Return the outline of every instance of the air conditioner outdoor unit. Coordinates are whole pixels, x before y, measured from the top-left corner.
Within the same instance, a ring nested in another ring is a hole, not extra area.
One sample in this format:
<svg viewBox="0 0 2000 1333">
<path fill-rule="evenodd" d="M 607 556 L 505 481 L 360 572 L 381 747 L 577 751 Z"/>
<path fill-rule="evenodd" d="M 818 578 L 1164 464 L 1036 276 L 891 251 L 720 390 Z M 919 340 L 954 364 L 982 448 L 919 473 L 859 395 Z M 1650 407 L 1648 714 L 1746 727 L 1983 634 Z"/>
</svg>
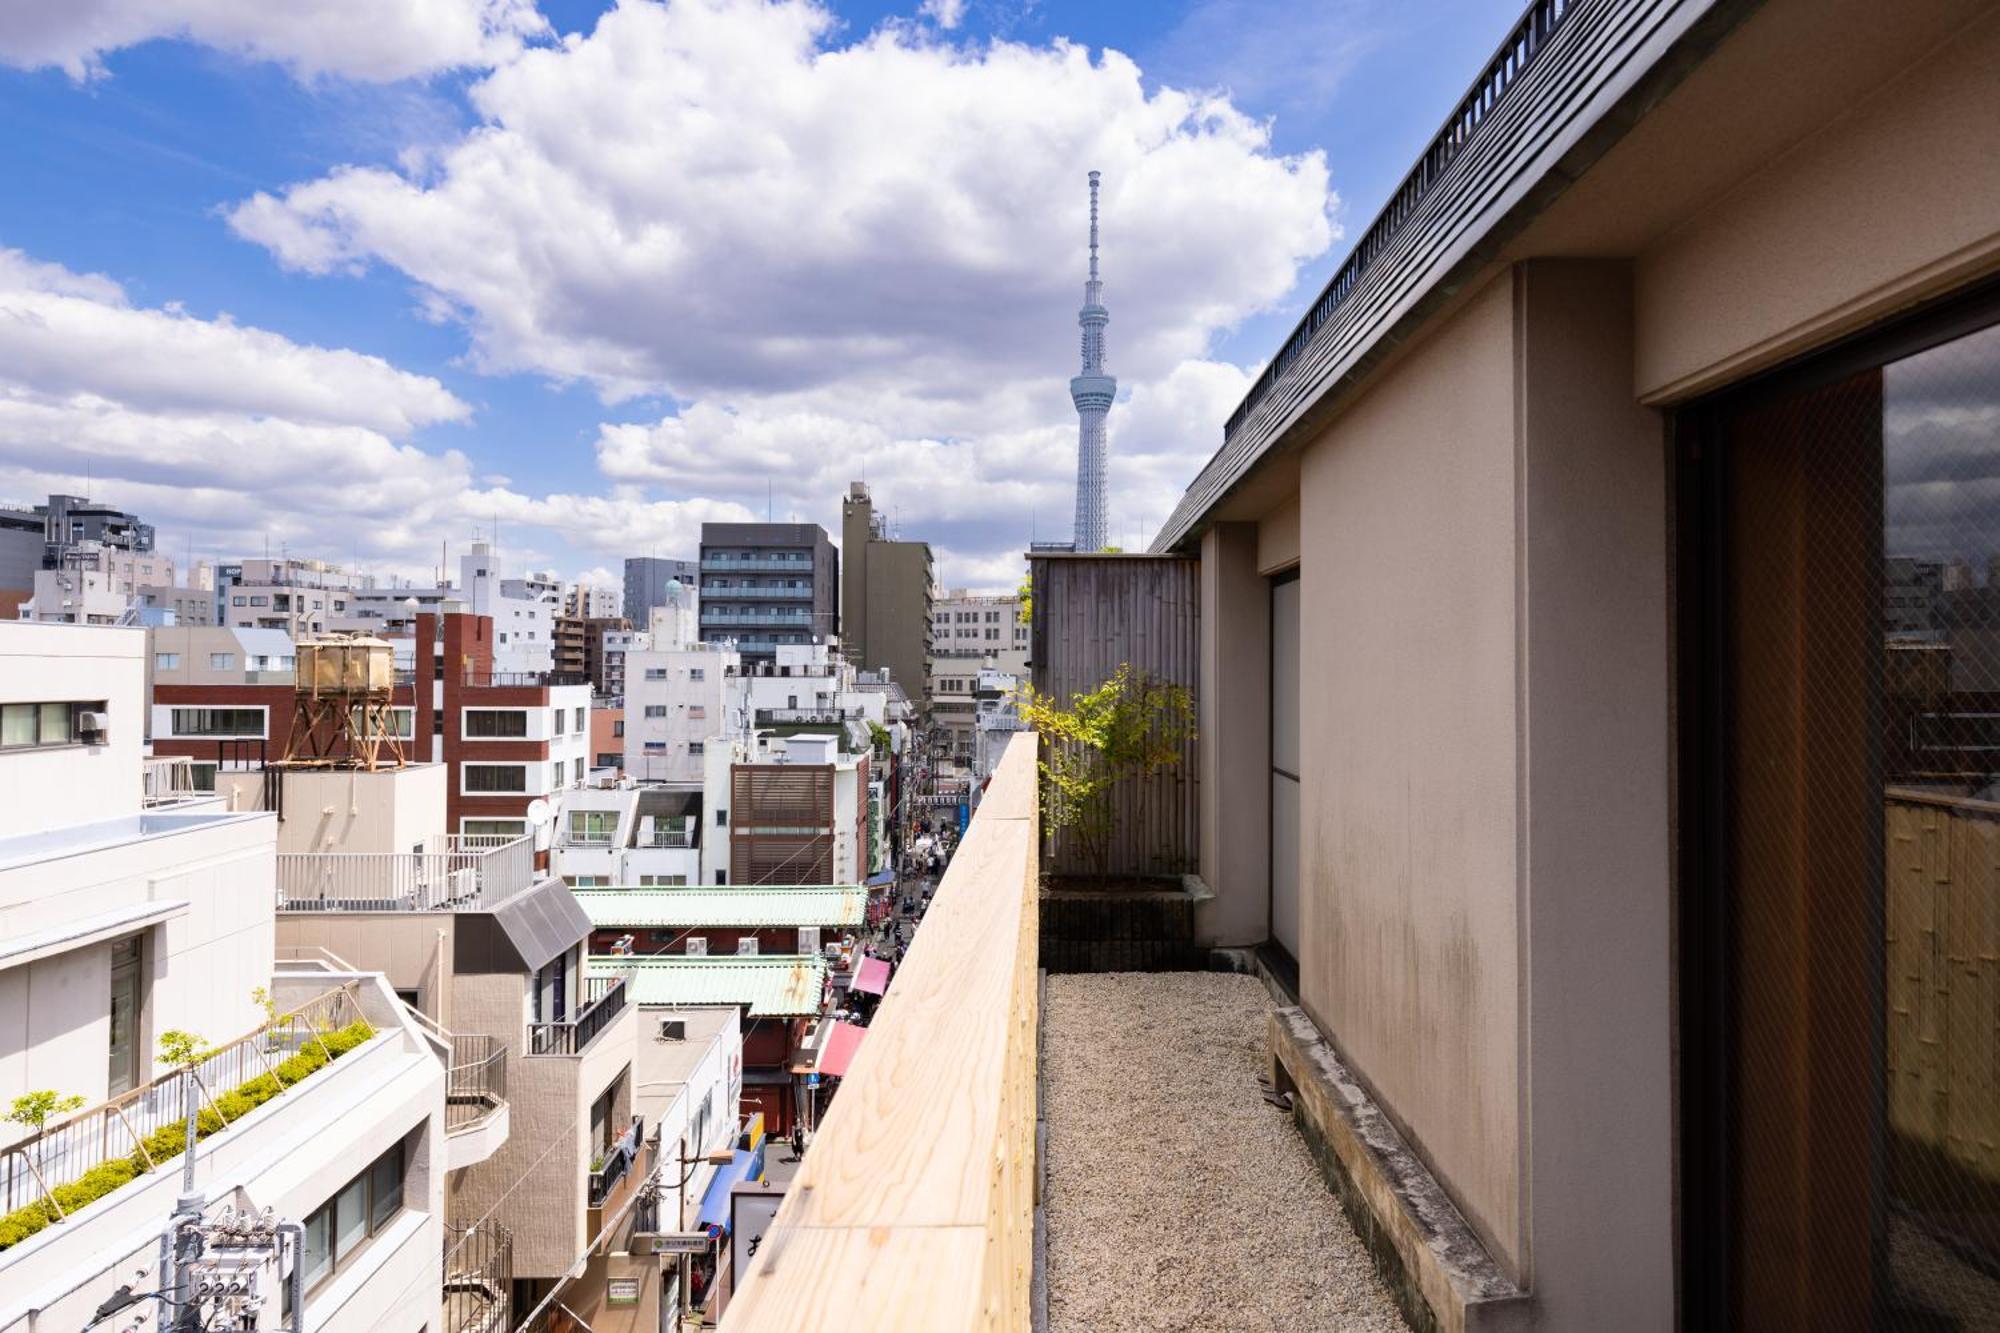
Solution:
<svg viewBox="0 0 2000 1333">
<path fill-rule="evenodd" d="M 686 956 L 697 957 L 707 955 L 707 941 L 705 937 L 690 937 L 686 942 Z"/>
<path fill-rule="evenodd" d="M 659 1023 L 658 1039 L 662 1041 L 684 1041 L 686 1037 L 686 1021 L 682 1019 L 662 1018 Z"/>
<path fill-rule="evenodd" d="M 754 956 L 758 954 L 758 939 L 753 936 L 739 938 L 737 945 L 737 953 L 741 956 Z"/>
<path fill-rule="evenodd" d="M 78 730 L 86 740 L 102 741 L 108 738 L 108 727 L 109 719 L 107 713 L 91 710 L 81 711 L 78 718 Z"/>
</svg>

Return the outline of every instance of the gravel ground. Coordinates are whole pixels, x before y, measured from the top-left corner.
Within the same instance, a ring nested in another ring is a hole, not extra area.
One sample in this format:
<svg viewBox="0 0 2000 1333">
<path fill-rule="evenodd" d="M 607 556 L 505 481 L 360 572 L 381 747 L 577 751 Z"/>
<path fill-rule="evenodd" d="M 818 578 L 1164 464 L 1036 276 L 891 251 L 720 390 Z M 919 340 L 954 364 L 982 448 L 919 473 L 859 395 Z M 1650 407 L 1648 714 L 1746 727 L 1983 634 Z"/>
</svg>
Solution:
<svg viewBox="0 0 2000 1333">
<path fill-rule="evenodd" d="M 1207 973 L 1050 975 L 1043 1018 L 1048 1174 L 1046 1207 L 1049 1333 L 1123 1333 L 1127 1330 L 1343 1330 L 1403 1333 L 1405 1325 L 1287 1115 L 1263 1101 L 1256 1079 L 1262 1069 L 1268 993 L 1254 977 Z"/>
</svg>

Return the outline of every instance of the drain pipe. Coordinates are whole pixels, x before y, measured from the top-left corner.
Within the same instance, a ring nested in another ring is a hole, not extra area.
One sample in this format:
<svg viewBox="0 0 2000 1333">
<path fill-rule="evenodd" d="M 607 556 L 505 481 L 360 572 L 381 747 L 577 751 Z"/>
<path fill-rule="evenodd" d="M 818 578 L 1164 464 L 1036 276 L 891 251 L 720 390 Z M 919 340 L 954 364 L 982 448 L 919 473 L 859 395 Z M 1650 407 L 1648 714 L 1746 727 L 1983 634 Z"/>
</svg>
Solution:
<svg viewBox="0 0 2000 1333">
<path fill-rule="evenodd" d="M 302 1221 L 279 1221 L 274 1226 L 279 1235 L 292 1237 L 292 1266 L 290 1275 L 284 1279 L 292 1315 L 292 1333 L 306 1333 L 307 1326 L 304 1302 L 303 1249 L 305 1241 L 305 1228 Z"/>
</svg>

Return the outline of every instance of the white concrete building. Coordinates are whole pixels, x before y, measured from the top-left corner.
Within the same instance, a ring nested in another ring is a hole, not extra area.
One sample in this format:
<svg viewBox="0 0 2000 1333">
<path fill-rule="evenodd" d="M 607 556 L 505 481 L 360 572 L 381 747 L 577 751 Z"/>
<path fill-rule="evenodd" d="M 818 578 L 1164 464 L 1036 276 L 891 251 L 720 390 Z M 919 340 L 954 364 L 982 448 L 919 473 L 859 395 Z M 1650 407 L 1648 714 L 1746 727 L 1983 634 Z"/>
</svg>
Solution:
<svg viewBox="0 0 2000 1333">
<path fill-rule="evenodd" d="M 1029 626 L 1019 618 L 1019 596 L 974 594 L 960 589 L 936 594 L 933 606 L 933 652 L 937 654 L 972 655 L 989 660 L 986 664 L 1023 679 L 1027 677 Z"/>
<path fill-rule="evenodd" d="M 564 791 L 556 799 L 550 869 L 573 888 L 692 885 L 700 883 L 699 851 L 701 792 L 638 785 L 628 780 L 613 785 Z"/>
<path fill-rule="evenodd" d="M 351 615 L 356 594 L 371 587 L 374 578 L 323 560 L 284 557 L 248 559 L 219 566 L 215 594 L 218 625 L 278 630 L 296 638 L 340 628 L 345 617 Z"/>
<path fill-rule="evenodd" d="M 64 568 L 57 570 L 39 570 L 34 573 L 32 599 L 20 605 L 19 619 L 31 621 L 91 625 L 114 625 L 123 616 L 130 600 L 114 589 L 110 575 L 95 569 Z"/>
<path fill-rule="evenodd" d="M 141 762 L 147 637 L 137 629 L 0 624 L 0 1103 L 37 1090 L 83 1100 L 34 1131 L 10 1124 L 0 1134 L 0 1215 L 16 1220 L 48 1190 L 78 1183 L 92 1169 L 114 1165 L 130 1177 L 93 1197 L 72 1189 L 64 1221 L 0 1234 L 0 1332 L 90 1327 L 94 1312 L 122 1286 L 145 1293 L 162 1285 L 160 1238 L 175 1210 L 184 1159 L 156 1163 L 140 1138 L 180 1122 L 186 1082 L 154 1059 L 164 1033 L 184 1030 L 214 1048 L 196 1069 L 202 1090 L 234 1116 L 199 1142 L 192 1166 L 201 1223 L 214 1223 L 225 1208 L 303 1225 L 301 1256 L 288 1240 L 285 1267 L 299 1272 L 308 1325 L 332 1333 L 440 1326 L 445 1060 L 379 976 L 275 967 L 275 820 L 207 798 L 148 807 Z M 334 1057 L 259 1104 L 226 1097 L 313 1043 Z M 264 1328 L 276 1328 L 282 1302 L 277 1258 L 258 1269 Z M 104 1326 L 151 1330 L 157 1307 L 144 1300 Z M 282 1015 L 302 1010 L 305 1018 L 272 1020 L 257 991 Z"/>
<path fill-rule="evenodd" d="M 732 648 L 697 643 L 675 648 L 635 650 L 626 653 L 624 687 L 625 711 L 625 774 L 638 781 L 692 787 L 703 784 L 704 754 L 713 737 L 739 734 L 746 728 L 744 679 L 740 655 Z"/>
</svg>

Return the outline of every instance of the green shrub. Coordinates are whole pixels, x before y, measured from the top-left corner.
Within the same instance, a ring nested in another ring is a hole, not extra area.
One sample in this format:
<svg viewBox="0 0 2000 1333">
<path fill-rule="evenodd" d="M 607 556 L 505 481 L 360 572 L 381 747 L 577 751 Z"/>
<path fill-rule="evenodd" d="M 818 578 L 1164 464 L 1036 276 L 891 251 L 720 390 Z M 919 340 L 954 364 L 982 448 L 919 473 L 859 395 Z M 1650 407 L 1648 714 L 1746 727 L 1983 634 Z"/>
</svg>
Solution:
<svg viewBox="0 0 2000 1333">
<path fill-rule="evenodd" d="M 359 1019 L 345 1027 L 321 1033 L 303 1049 L 277 1065 L 274 1073 L 262 1074 L 214 1098 L 214 1107 L 202 1107 L 196 1118 L 197 1139 L 204 1139 L 233 1122 L 376 1035 L 373 1027 Z M 146 1154 L 157 1164 L 165 1164 L 185 1151 L 186 1123 L 184 1118 L 158 1128 L 143 1139 L 145 1153 L 111 1159 L 90 1169 L 76 1180 L 55 1186 L 51 1192 L 64 1214 L 72 1214 L 137 1178 L 147 1170 Z M 0 1252 L 23 1241 L 59 1220 L 55 1209 L 44 1199 L 0 1216 Z"/>
</svg>

